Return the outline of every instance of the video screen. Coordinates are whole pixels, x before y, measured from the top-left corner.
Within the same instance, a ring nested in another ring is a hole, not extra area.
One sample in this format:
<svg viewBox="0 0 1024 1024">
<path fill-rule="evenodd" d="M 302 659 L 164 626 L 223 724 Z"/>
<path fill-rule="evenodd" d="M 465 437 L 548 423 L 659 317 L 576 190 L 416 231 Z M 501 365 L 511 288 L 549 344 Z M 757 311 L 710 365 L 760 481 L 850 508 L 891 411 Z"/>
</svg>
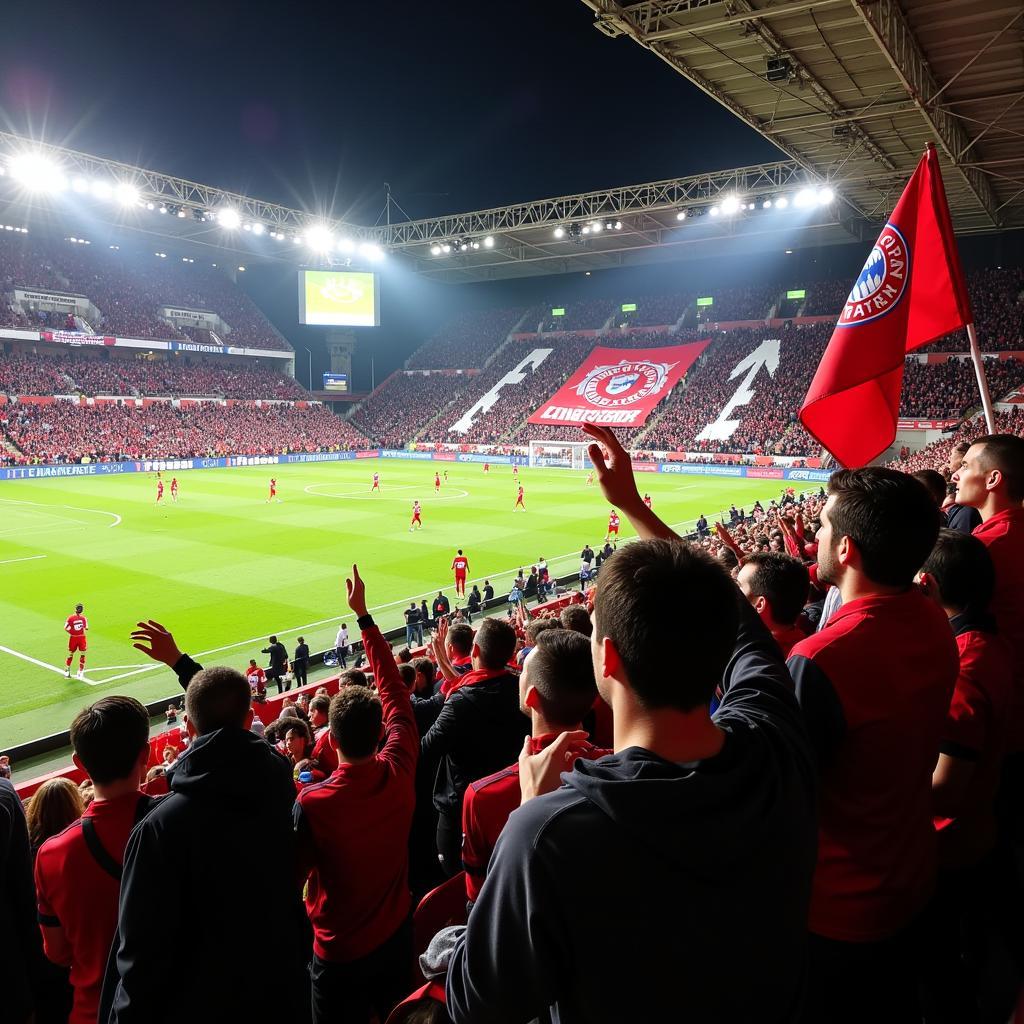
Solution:
<svg viewBox="0 0 1024 1024">
<path fill-rule="evenodd" d="M 323 375 L 323 390 L 327 391 L 342 392 L 348 392 L 349 386 L 348 375 L 341 373 L 327 373 L 326 371 Z"/>
<path fill-rule="evenodd" d="M 370 272 L 303 270 L 299 272 L 299 323 L 310 325 L 364 327 L 379 326 L 379 299 L 377 275 Z"/>
</svg>

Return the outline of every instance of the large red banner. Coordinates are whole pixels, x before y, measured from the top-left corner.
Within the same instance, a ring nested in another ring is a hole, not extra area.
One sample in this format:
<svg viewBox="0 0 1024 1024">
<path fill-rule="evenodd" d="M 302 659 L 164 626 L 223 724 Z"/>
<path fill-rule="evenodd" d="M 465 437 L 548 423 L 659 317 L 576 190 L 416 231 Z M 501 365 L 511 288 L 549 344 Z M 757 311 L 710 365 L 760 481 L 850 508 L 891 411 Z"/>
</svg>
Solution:
<svg viewBox="0 0 1024 1024">
<path fill-rule="evenodd" d="M 644 349 L 595 348 L 584 363 L 562 387 L 529 418 L 528 422 L 535 424 L 598 423 L 631 427 L 642 425 L 659 402 L 666 396 L 708 345 L 708 339 L 684 345 Z"/>
</svg>

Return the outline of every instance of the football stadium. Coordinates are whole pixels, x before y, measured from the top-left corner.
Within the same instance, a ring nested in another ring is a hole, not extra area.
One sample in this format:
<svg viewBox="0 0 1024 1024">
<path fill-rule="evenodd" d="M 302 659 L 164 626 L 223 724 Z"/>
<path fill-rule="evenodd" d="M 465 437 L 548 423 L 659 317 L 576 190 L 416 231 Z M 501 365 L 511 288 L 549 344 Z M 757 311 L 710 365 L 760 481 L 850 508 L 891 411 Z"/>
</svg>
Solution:
<svg viewBox="0 0 1024 1024">
<path fill-rule="evenodd" d="M 133 8 L 116 40 L 78 12 L 56 29 L 46 5 L 22 13 L 0 51 L 0 883 L 0 1018 L 39 1024 L 231 1020 L 367 1024 L 775 1020 L 806 1024 L 1024 1021 L 1024 9 L 1015 0 L 573 0 L 530 3 L 519 35 L 480 22 L 478 10 L 404 5 L 400 37 L 367 12 L 310 4 L 270 34 L 237 4 L 183 11 L 175 25 Z M 649 936 L 602 955 L 593 937 L 611 929 Z"/>
</svg>

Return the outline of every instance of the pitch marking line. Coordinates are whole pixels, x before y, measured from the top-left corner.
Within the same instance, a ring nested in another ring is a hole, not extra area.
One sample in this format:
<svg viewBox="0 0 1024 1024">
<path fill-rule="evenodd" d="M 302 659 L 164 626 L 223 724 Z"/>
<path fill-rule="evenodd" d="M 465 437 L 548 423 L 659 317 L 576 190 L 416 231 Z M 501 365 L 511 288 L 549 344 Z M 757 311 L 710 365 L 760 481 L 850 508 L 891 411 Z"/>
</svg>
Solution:
<svg viewBox="0 0 1024 1024">
<path fill-rule="evenodd" d="M 0 565 L 10 564 L 46 558 L 48 556 L 44 554 L 40 554 L 40 555 L 9 559 L 0 561 Z"/>
<path fill-rule="evenodd" d="M 122 516 L 107 511 L 77 506 L 67 505 L 55 505 L 8 498 L 0 498 L 0 501 L 14 504 L 31 506 L 50 509 L 59 508 L 75 511 L 87 512 L 107 516 L 112 518 L 114 522 L 108 524 L 108 528 L 113 528 L 121 524 Z"/>
<path fill-rule="evenodd" d="M 13 656 L 34 664 L 39 667 L 47 669 L 64 677 L 65 670 L 27 655 L 14 650 L 8 647 L 0 645 L 0 650 Z"/>
</svg>

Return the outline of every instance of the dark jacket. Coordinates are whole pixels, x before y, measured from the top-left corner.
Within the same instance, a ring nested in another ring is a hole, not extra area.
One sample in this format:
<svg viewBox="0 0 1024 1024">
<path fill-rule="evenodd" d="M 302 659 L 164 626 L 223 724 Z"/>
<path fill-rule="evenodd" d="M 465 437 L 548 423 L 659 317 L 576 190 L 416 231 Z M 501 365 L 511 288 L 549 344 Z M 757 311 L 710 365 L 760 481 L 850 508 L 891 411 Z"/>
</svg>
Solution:
<svg viewBox="0 0 1024 1024">
<path fill-rule="evenodd" d="M 435 619 L 448 614 L 450 610 L 450 602 L 445 594 L 435 598 L 432 605 Z"/>
<path fill-rule="evenodd" d="M 21 802 L 12 783 L 0 778 L 0 931 L 4 948 L 0 960 L 0 1003 L 3 1007 L 2 1018 L 16 1024 L 27 1020 L 34 1007 L 43 973 L 44 961 L 40 931 L 37 919 L 32 859 L 25 816 Z"/>
<path fill-rule="evenodd" d="M 468 594 L 467 603 L 467 607 L 471 614 L 475 614 L 479 613 L 481 606 L 481 594 L 475 589 Z"/>
<path fill-rule="evenodd" d="M 982 522 L 980 512 L 975 508 L 954 503 L 945 510 L 947 528 L 966 534 L 972 534 L 974 529 Z"/>
<path fill-rule="evenodd" d="M 309 1019 L 309 980 L 304 968 L 310 948 L 296 872 L 292 815 L 295 791 L 289 764 L 271 746 L 245 729 L 222 729 L 197 738 L 169 773 L 170 792 L 134 829 L 126 849 L 118 928 L 102 1001 L 110 1010 L 109 1023 L 180 1021 L 183 1012 L 191 1022 L 238 1020 L 276 1022 Z M 275 976 L 270 984 L 256 984 L 253 977 L 272 950 Z"/>
<path fill-rule="evenodd" d="M 469 784 L 506 767 L 517 758 L 530 727 L 529 722 L 519 709 L 518 677 L 509 673 L 461 687 L 446 698 L 436 719 L 421 741 L 421 757 L 439 761 L 433 796 L 434 807 L 441 813 L 461 816 L 462 797 Z"/>
<path fill-rule="evenodd" d="M 270 654 L 270 667 L 271 671 L 283 672 L 287 663 L 288 658 L 286 649 L 282 643 L 277 642 L 260 651 L 266 653 Z"/>
<path fill-rule="evenodd" d="M 304 643 L 296 646 L 293 662 L 299 662 L 308 663 L 309 657 L 309 645 Z"/>
<path fill-rule="evenodd" d="M 797 1020 L 804 985 L 806 924 L 816 847 L 814 766 L 809 741 L 778 646 L 748 606 L 723 683 L 724 695 L 713 720 L 726 734 L 723 749 L 713 757 L 682 765 L 635 746 L 594 761 L 578 760 L 557 791 L 532 800 L 512 813 L 496 846 L 482 891 L 449 964 L 447 1006 L 454 1023 L 523 1024 L 548 1012 L 557 1024 L 621 1024 L 625 1021 L 776 1022 Z M 615 947 L 608 956 L 594 955 L 601 935 Z"/>
</svg>

